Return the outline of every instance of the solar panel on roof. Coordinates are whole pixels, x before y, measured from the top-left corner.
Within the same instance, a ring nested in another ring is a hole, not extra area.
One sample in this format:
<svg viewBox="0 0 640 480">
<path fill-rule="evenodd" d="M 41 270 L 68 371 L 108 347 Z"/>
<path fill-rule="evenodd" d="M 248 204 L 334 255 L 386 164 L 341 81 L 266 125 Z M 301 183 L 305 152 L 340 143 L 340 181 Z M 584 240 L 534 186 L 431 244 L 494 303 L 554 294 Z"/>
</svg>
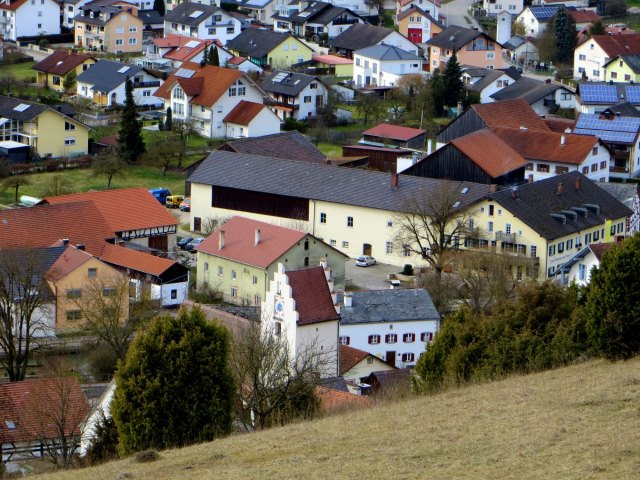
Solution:
<svg viewBox="0 0 640 480">
<path fill-rule="evenodd" d="M 625 87 L 625 91 L 626 95 L 628 101 L 635 104 L 640 104 L 640 86 L 634 85 L 629 85 Z"/>
<path fill-rule="evenodd" d="M 14 111 L 22 112 L 28 109 L 31 105 L 22 103 L 13 108 Z"/>
<path fill-rule="evenodd" d="M 175 76 L 185 78 L 190 78 L 196 73 L 194 70 L 190 70 L 185 68 L 180 68 L 175 74 Z"/>
<path fill-rule="evenodd" d="M 288 74 L 284 72 L 280 72 L 282 73 L 278 73 L 273 79 L 272 82 L 275 83 L 279 83 L 283 81 L 288 75 Z"/>
<path fill-rule="evenodd" d="M 580 95 L 583 102 L 592 103 L 617 103 L 618 99 L 617 96 L 617 89 L 615 85 L 591 84 L 580 84 Z"/>
<path fill-rule="evenodd" d="M 185 46 L 188 48 L 194 48 L 198 46 L 201 43 L 195 40 L 190 40 Z"/>
</svg>

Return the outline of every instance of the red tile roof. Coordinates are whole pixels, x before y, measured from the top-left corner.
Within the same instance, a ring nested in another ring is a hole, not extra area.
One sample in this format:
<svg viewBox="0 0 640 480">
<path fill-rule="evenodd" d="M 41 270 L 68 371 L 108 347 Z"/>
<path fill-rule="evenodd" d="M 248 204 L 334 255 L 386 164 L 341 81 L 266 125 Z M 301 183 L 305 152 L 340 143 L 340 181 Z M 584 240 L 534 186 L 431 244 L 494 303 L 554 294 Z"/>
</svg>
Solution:
<svg viewBox="0 0 640 480">
<path fill-rule="evenodd" d="M 61 428 L 66 436 L 81 434 L 81 424 L 91 409 L 77 379 L 73 376 L 63 378 L 36 379 L 7 383 L 0 385 L 0 443 L 22 442 L 32 440 L 60 438 Z"/>
<path fill-rule="evenodd" d="M 26 0 L 14 0 L 7 3 L 0 3 L 0 9 L 5 10 L 16 10 L 25 3 L 28 1 Z"/>
<path fill-rule="evenodd" d="M 633 33 L 635 34 L 623 35 L 595 35 L 591 37 L 604 51 L 609 58 L 612 58 L 618 55 L 625 54 L 640 54 L 640 33 Z"/>
<path fill-rule="evenodd" d="M 208 237 L 197 247 L 197 251 L 265 269 L 307 235 L 306 233 L 245 218 L 236 216 L 225 223 Z M 220 231 L 224 231 L 224 248 L 219 249 Z M 260 242 L 255 246 L 255 230 L 260 229 Z"/>
<path fill-rule="evenodd" d="M 496 178 L 514 170 L 526 166 L 527 160 L 519 154 L 496 135 L 489 130 L 483 129 L 453 140 L 450 143 L 468 157 L 492 178 Z"/>
<path fill-rule="evenodd" d="M 55 205 L 88 201 L 93 202 L 111 229 L 115 232 L 178 224 L 177 220 L 153 196 L 149 191 L 143 188 L 129 188 L 79 193 L 45 198 L 42 202 L 51 205 Z"/>
<path fill-rule="evenodd" d="M 569 163 L 579 166 L 591 153 L 593 148 L 599 145 L 598 137 L 588 135 L 581 135 L 508 128 L 497 128 L 492 131 L 518 153 L 528 160 L 542 160 L 560 163 Z M 564 145 L 561 143 L 564 136 Z"/>
<path fill-rule="evenodd" d="M 153 38 L 152 41 L 157 47 L 162 48 L 167 48 L 174 47 L 183 46 L 193 40 L 198 41 L 201 41 L 195 38 L 181 35 L 173 34 L 169 34 L 162 38 Z"/>
<path fill-rule="evenodd" d="M 596 12 L 589 10 L 569 10 L 569 13 L 573 19 L 577 24 L 581 23 L 594 22 L 600 19 L 600 16 Z"/>
<path fill-rule="evenodd" d="M 321 409 L 325 412 L 333 412 L 353 408 L 366 408 L 372 405 L 371 399 L 368 397 L 357 395 L 342 391 L 319 386 L 316 389 L 316 393 L 320 401 Z"/>
<path fill-rule="evenodd" d="M 173 266 L 176 262 L 168 259 L 112 244 L 105 244 L 102 254 L 99 258 L 104 262 L 155 276 L 159 276 Z"/>
<path fill-rule="evenodd" d="M 492 103 L 471 105 L 471 107 L 490 129 L 498 127 L 508 127 L 519 128 L 523 126 L 528 128 L 549 131 L 549 127 L 545 123 L 543 119 L 538 116 L 525 99 L 516 99 L 514 100 L 505 100 Z"/>
<path fill-rule="evenodd" d="M 182 65 L 182 69 L 189 69 L 197 72 L 190 79 L 202 78 L 202 87 L 200 91 L 190 102 L 193 104 L 210 107 L 221 97 L 234 82 L 244 76 L 243 72 L 235 69 L 231 69 L 207 65 L 201 67 L 197 64 L 186 62 Z M 176 77 L 174 73 L 155 91 L 154 96 L 169 99 L 171 90 L 180 77 Z"/>
<path fill-rule="evenodd" d="M 32 67 L 35 71 L 45 72 L 58 75 L 65 75 L 92 57 L 86 55 L 70 53 L 66 51 L 56 51 Z"/>
<path fill-rule="evenodd" d="M 181 38 L 178 45 L 174 45 L 174 48 L 165 54 L 163 58 L 185 62 L 192 59 L 206 48 L 214 42 L 211 40 L 194 39 L 193 37 L 185 37 L 174 35 Z M 189 47 L 185 45 L 192 41 L 198 42 L 198 45 L 194 47 Z M 183 42 L 182 38 L 187 39 Z"/>
<path fill-rule="evenodd" d="M 235 56 L 231 58 L 230 58 L 227 63 L 234 65 L 239 65 L 248 59 L 245 57 L 239 56 Z"/>
<path fill-rule="evenodd" d="M 620 246 L 622 244 L 619 242 L 612 242 L 608 243 L 599 243 L 589 244 L 589 248 L 593 253 L 596 258 L 600 261 L 605 253 L 611 249 L 611 248 L 616 246 Z"/>
<path fill-rule="evenodd" d="M 45 274 L 45 278 L 51 282 L 55 283 L 79 267 L 84 263 L 92 258 L 92 255 L 85 251 L 78 249 L 74 246 L 69 245 L 58 259 L 54 263 Z"/>
<path fill-rule="evenodd" d="M 353 64 L 353 60 L 335 55 L 326 55 L 312 54 L 312 60 L 329 65 L 344 65 Z"/>
<path fill-rule="evenodd" d="M 258 103 L 242 100 L 234 107 L 224 119 L 223 122 L 232 123 L 240 125 L 248 126 L 250 123 L 266 106 Z"/>
<path fill-rule="evenodd" d="M 407 141 L 426 133 L 425 130 L 383 123 L 363 132 L 363 135 L 372 136 L 403 141 Z"/>
<path fill-rule="evenodd" d="M 181 87 L 186 95 L 193 97 L 198 96 L 202 92 L 203 86 L 203 77 L 193 77 L 191 78 L 177 78 L 176 81 Z"/>
<path fill-rule="evenodd" d="M 298 320 L 298 325 L 308 325 L 327 321 L 338 320 L 339 316 L 336 311 L 323 267 L 318 267 L 289 271 L 286 272 L 292 291 L 292 297 L 295 302 L 295 308 L 299 315 Z"/>
<path fill-rule="evenodd" d="M 567 119 L 561 118 L 545 118 L 544 121 L 551 131 L 562 133 L 566 133 L 567 128 L 573 131 L 576 124 L 576 120 Z"/>
<path fill-rule="evenodd" d="M 95 256 L 100 255 L 104 247 L 105 239 L 115 238 L 114 230 L 107 223 L 94 203 L 87 201 L 70 204 L 42 205 L 28 208 L 4 210 L 0 211 L 0 248 L 27 247 L 47 247 L 64 238 L 68 239 L 73 244 L 85 244 L 87 252 Z"/>
<path fill-rule="evenodd" d="M 339 375 L 344 375 L 348 371 L 355 366 L 364 359 L 371 355 L 370 353 L 365 351 L 361 350 L 345 345 L 339 344 Z"/>
</svg>

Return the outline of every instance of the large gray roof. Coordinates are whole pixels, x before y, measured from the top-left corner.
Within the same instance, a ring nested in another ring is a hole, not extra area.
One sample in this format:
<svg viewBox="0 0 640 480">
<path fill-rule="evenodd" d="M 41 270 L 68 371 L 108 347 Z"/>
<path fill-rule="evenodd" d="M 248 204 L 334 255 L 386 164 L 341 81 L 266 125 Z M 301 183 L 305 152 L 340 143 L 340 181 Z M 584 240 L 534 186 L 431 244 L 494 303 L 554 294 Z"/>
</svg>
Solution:
<svg viewBox="0 0 640 480">
<path fill-rule="evenodd" d="M 91 66 L 77 77 L 77 82 L 87 83 L 93 85 L 93 90 L 101 92 L 109 92 L 116 88 L 127 80 L 127 77 L 132 77 L 144 68 L 144 67 L 107 60 L 100 60 Z M 119 74 L 119 70 L 125 67 L 130 67 L 125 71 Z"/>
<path fill-rule="evenodd" d="M 342 305 L 340 313 L 340 323 L 344 325 L 367 323 L 378 323 L 383 322 L 392 323 L 407 321 L 440 320 L 440 316 L 426 290 L 422 289 L 386 289 L 384 290 L 358 291 L 350 292 L 352 296 L 352 307 L 348 308 Z M 342 303 L 344 294 L 338 293 L 338 302 Z"/>
<path fill-rule="evenodd" d="M 391 188 L 391 174 L 382 172 L 287 160 L 222 151 L 213 151 L 208 156 L 188 179 L 192 183 L 197 183 L 309 199 L 401 212 L 406 208 L 407 202 L 419 195 L 426 195 L 449 188 L 462 192 L 465 188 L 469 189 L 458 197 L 461 209 L 487 196 L 489 191 L 489 185 L 467 182 L 458 182 L 405 175 L 399 175 L 399 187 Z"/>
<path fill-rule="evenodd" d="M 49 108 L 44 105 L 31 102 L 12 97 L 4 96 L 0 96 L 0 117 L 2 117 L 19 121 L 29 121 L 36 117 Z M 19 107 L 21 105 L 28 105 L 28 108 Z M 17 106 L 19 110 L 14 110 Z"/>
<path fill-rule="evenodd" d="M 385 27 L 356 23 L 334 38 L 329 40 L 329 44 L 335 48 L 341 48 L 353 51 L 362 49 L 377 44 L 395 31 Z"/>
<path fill-rule="evenodd" d="M 210 20 L 211 15 L 215 14 L 218 12 L 223 12 L 220 8 L 211 5 L 187 2 L 183 2 L 178 5 L 172 10 L 166 13 L 164 20 L 168 22 L 173 22 L 193 26 L 199 26 L 203 21 Z M 203 13 L 195 17 L 193 15 L 197 12 L 201 12 Z"/>
<path fill-rule="evenodd" d="M 227 42 L 226 49 L 232 49 L 255 58 L 260 58 L 264 57 L 275 48 L 291 36 L 289 33 L 277 32 L 262 29 L 250 28 L 243 31 L 238 35 Z"/>
<path fill-rule="evenodd" d="M 527 77 L 522 77 L 517 81 L 497 92 L 490 97 L 497 101 L 502 100 L 512 100 L 522 98 L 531 104 L 553 93 L 559 89 L 564 89 L 573 93 L 570 89 L 565 86 L 552 82 L 548 83 Z"/>
<path fill-rule="evenodd" d="M 266 92 L 295 97 L 303 91 L 308 85 L 314 81 L 320 82 L 318 77 L 299 73 L 289 72 L 275 71 L 265 78 L 260 85 Z M 274 81 L 274 79 L 282 79 L 278 81 Z M 287 75 L 283 79 L 282 75 Z"/>
<path fill-rule="evenodd" d="M 411 60 L 419 61 L 423 59 L 412 53 L 395 46 L 388 45 L 384 44 L 369 47 L 356 51 L 355 53 L 362 56 L 382 61 L 388 61 Z"/>
<path fill-rule="evenodd" d="M 479 36 L 485 36 L 489 38 L 486 34 L 478 30 L 463 27 L 455 25 L 451 25 L 434 37 L 430 38 L 426 43 L 433 46 L 444 48 L 451 50 L 459 50 L 473 40 Z"/>
</svg>

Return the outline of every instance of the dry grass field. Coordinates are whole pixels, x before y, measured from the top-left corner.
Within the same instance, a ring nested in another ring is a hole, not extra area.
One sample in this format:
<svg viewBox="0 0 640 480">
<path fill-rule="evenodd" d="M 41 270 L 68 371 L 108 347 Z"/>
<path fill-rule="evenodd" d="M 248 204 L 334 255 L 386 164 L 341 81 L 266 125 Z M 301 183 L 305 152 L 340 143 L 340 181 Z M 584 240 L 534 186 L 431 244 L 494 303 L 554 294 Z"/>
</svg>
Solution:
<svg viewBox="0 0 640 480">
<path fill-rule="evenodd" d="M 153 463 L 139 464 L 132 458 L 91 469 L 71 471 L 40 477 L 73 480 L 90 478 L 109 479 L 127 478 L 138 479 L 347 479 L 611 479 L 620 480 L 640 478 L 640 358 L 623 363 L 589 362 L 562 369 L 453 390 L 439 395 L 380 405 L 364 411 L 352 412 L 254 434 L 241 435 L 184 449 L 161 452 L 161 459 Z"/>
</svg>

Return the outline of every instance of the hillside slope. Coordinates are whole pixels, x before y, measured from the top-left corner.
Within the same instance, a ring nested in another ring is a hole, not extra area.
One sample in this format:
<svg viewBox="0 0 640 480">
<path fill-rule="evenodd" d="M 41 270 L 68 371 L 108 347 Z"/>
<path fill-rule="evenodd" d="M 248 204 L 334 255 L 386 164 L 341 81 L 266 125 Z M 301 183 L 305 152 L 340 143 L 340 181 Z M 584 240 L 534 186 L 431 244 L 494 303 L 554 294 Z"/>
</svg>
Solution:
<svg viewBox="0 0 640 480">
<path fill-rule="evenodd" d="M 640 357 L 624 363 L 590 362 L 566 368 L 455 390 L 436 396 L 424 397 L 248 435 L 242 435 L 184 449 L 162 452 L 162 459 L 152 464 L 139 464 L 131 459 L 110 463 L 96 468 L 64 472 L 39 478 L 73 479 L 96 478 L 107 479 L 126 478 L 159 480 L 168 478 L 191 479 L 335 479 L 360 478 L 383 479 L 425 478 L 436 479 L 523 479 L 637 479 L 640 471 Z"/>
</svg>

